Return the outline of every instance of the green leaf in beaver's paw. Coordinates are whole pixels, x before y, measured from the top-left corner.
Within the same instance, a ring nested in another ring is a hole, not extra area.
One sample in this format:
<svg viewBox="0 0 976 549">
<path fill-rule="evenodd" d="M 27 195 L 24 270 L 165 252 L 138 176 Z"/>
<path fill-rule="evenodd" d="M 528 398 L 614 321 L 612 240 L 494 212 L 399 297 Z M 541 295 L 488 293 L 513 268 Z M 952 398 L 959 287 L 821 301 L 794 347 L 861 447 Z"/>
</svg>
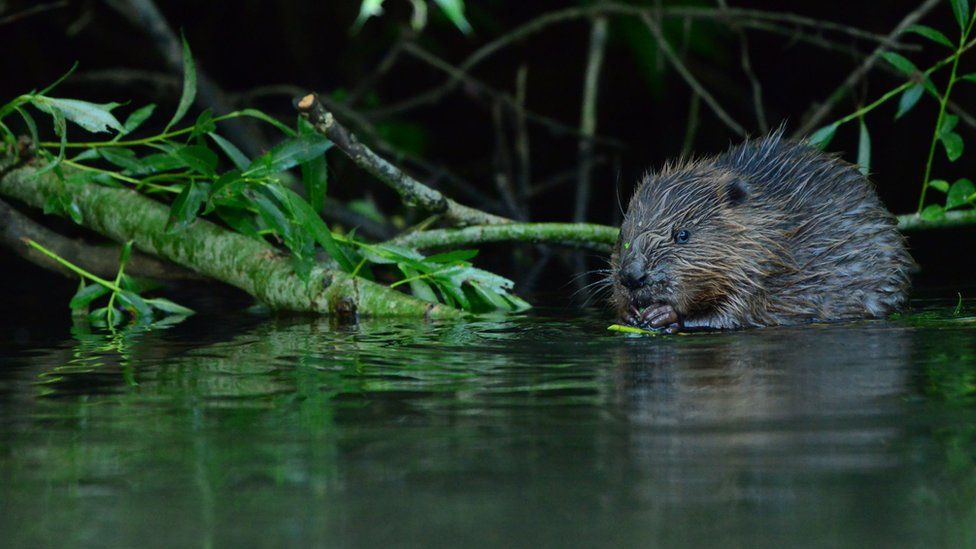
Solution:
<svg viewBox="0 0 976 549">
<path fill-rule="evenodd" d="M 662 332 L 659 330 L 648 330 L 632 326 L 615 324 L 608 326 L 607 330 L 622 333 L 649 336 L 658 336 Z"/>
</svg>

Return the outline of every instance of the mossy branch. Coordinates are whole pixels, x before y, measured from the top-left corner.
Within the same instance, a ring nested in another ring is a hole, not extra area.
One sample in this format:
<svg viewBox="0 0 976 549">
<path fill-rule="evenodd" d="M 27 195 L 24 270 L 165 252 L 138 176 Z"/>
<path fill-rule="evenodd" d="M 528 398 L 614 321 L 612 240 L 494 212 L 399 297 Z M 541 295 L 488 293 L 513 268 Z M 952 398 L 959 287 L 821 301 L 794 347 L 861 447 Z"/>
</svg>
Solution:
<svg viewBox="0 0 976 549">
<path fill-rule="evenodd" d="M 963 210 L 946 212 L 943 217 L 937 219 L 927 220 L 921 217 L 918 213 L 898 215 L 898 228 L 903 232 L 913 232 L 934 229 L 944 229 L 973 226 L 976 225 L 976 209 Z"/>
<path fill-rule="evenodd" d="M 266 244 L 227 230 L 200 218 L 178 232 L 165 231 L 170 208 L 131 190 L 79 182 L 64 185 L 51 173 L 39 175 L 36 167 L 29 164 L 12 170 L 0 170 L 0 194 L 40 209 L 55 193 L 67 193 L 82 213 L 85 226 L 117 242 L 133 241 L 136 248 L 148 254 L 155 255 L 196 272 L 241 289 L 276 310 L 307 312 L 345 316 L 378 316 L 457 317 L 461 313 L 446 306 L 425 302 L 378 284 L 332 269 L 319 266 L 313 269 L 307 284 L 296 276 L 290 258 Z"/>
<path fill-rule="evenodd" d="M 511 223 L 500 225 L 484 225 L 453 229 L 438 229 L 414 232 L 393 239 L 390 243 L 421 249 L 456 247 L 486 243 L 515 241 L 534 243 L 550 243 L 608 253 L 618 237 L 618 228 L 598 224 L 578 223 Z"/>
</svg>

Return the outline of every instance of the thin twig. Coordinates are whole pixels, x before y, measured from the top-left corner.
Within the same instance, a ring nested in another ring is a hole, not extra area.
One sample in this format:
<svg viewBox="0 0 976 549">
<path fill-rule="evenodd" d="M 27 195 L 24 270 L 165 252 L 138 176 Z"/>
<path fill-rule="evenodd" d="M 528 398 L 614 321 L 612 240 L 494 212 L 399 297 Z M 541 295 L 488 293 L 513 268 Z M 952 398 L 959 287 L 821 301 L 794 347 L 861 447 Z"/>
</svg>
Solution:
<svg viewBox="0 0 976 549">
<path fill-rule="evenodd" d="M 374 70 L 369 74 L 359 80 L 350 92 L 345 102 L 351 107 L 377 82 L 393 68 L 402 52 L 403 43 L 413 40 L 415 33 L 408 28 L 404 28 L 391 48 L 389 48 Z"/>
<path fill-rule="evenodd" d="M 428 182 L 433 186 L 436 182 L 443 180 L 457 191 L 473 201 L 482 205 L 486 209 L 492 211 L 500 207 L 498 200 L 481 191 L 474 185 L 444 166 L 431 163 L 423 158 L 398 148 L 381 137 L 373 124 L 354 109 L 325 95 L 320 95 L 319 99 L 327 110 L 334 112 L 352 124 L 359 134 L 365 136 L 374 148 L 383 153 L 404 162 L 429 174 Z M 248 105 L 256 98 L 275 95 L 282 95 L 292 98 L 305 95 L 306 89 L 290 84 L 276 84 L 253 88 L 239 94 L 232 95 L 235 104 L 241 107 Z"/>
<path fill-rule="evenodd" d="M 590 43 L 584 79 L 580 120 L 580 138 L 578 143 L 579 155 L 579 172 L 575 198 L 574 221 L 581 222 L 586 218 L 590 197 L 593 162 L 593 137 L 596 131 L 597 121 L 597 101 L 599 89 L 599 78 L 606 50 L 608 19 L 603 15 L 594 19 L 591 25 Z"/>
<path fill-rule="evenodd" d="M 31 16 L 44 12 L 65 7 L 68 5 L 68 1 L 57 1 L 59 2 L 54 2 L 39 4 L 17 12 L 1 17 L 0 18 L 0 26 L 6 25 Z"/>
<path fill-rule="evenodd" d="M 516 84 L 515 103 L 517 108 L 513 110 L 515 133 L 515 145 L 516 155 L 518 159 L 519 175 L 517 179 L 521 209 L 526 219 L 530 218 L 530 198 L 532 186 L 530 142 L 525 113 L 527 87 L 528 65 L 522 64 L 519 68 L 516 75 Z"/>
<path fill-rule="evenodd" d="M 848 75 L 838 88 L 833 91 L 824 101 L 820 103 L 814 111 L 798 129 L 794 132 L 793 137 L 798 138 L 806 135 L 815 128 L 821 125 L 824 120 L 840 100 L 866 75 L 879 59 L 882 53 L 890 49 L 890 44 L 897 40 L 898 36 L 909 26 L 916 23 L 937 5 L 941 3 L 941 0 L 927 0 L 906 16 L 889 34 L 887 40 L 879 46 L 853 71 Z"/>
<path fill-rule="evenodd" d="M 571 126 L 553 118 L 520 107 L 514 97 L 509 94 L 493 89 L 414 43 L 404 45 L 405 52 L 450 75 L 493 100 L 501 100 L 509 107 L 523 114 L 528 120 L 543 126 L 555 133 L 581 137 L 578 128 Z M 591 139 L 604 145 L 620 148 L 627 148 L 622 141 L 604 136 L 594 135 Z M 372 117 L 385 117 L 392 114 L 393 109 L 381 108 L 368 113 Z"/>
<path fill-rule="evenodd" d="M 763 106 L 762 87 L 752 67 L 748 47 L 748 42 L 746 34 L 742 28 L 736 23 L 732 23 L 731 25 L 738 38 L 740 47 L 740 63 L 743 71 L 750 83 L 754 108 L 757 120 L 757 124 L 761 133 L 768 133 L 769 127 Z M 719 7 L 727 13 L 730 9 L 726 0 L 717 0 Z"/>
<path fill-rule="evenodd" d="M 890 38 L 861 30 L 851 26 L 780 12 L 766 12 L 759 10 L 672 7 L 659 10 L 613 2 L 608 2 L 587 6 L 573 7 L 546 13 L 491 41 L 478 49 L 461 62 L 447 81 L 415 96 L 376 111 L 385 116 L 403 112 L 435 101 L 455 88 L 462 80 L 461 75 L 468 73 L 476 66 L 503 48 L 522 40 L 555 24 L 602 15 L 640 16 L 652 13 L 665 17 L 678 17 L 727 21 L 734 20 L 743 27 L 767 30 L 777 29 L 783 31 L 773 23 L 782 23 L 806 27 L 817 31 L 830 30 L 888 45 L 890 48 L 907 49 L 919 49 L 908 45 L 893 45 Z M 828 40 L 822 44 L 831 44 Z"/>
<path fill-rule="evenodd" d="M 505 121 L 503 115 L 503 109 L 501 103 L 495 103 L 492 109 L 492 120 L 495 138 L 494 162 L 495 166 L 494 173 L 495 184 L 506 206 L 508 215 L 516 219 L 522 219 L 521 210 L 517 201 L 512 183 L 512 162 L 509 153 L 509 147 L 506 135 Z"/>
<path fill-rule="evenodd" d="M 660 28 L 656 19 L 648 14 L 642 14 L 641 18 L 658 43 L 661 50 L 685 81 L 702 99 L 710 108 L 730 129 L 741 137 L 745 137 L 747 133 L 745 129 L 728 114 L 711 94 L 698 81 L 690 72 L 678 56 L 674 52 Z"/>
</svg>

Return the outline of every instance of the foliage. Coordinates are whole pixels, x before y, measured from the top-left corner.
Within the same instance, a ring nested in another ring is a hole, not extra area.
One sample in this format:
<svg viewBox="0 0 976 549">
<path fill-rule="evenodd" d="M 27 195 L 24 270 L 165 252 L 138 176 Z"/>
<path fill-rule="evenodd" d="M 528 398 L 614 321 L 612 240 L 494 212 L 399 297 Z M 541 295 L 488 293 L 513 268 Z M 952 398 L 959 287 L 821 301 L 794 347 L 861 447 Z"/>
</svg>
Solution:
<svg viewBox="0 0 976 549">
<path fill-rule="evenodd" d="M 92 274 L 62 258 L 33 240 L 28 240 L 29 245 L 81 277 L 79 287 L 69 305 L 74 316 L 84 316 L 93 325 L 113 329 L 124 321 L 126 312 L 136 324 L 145 325 L 152 324 L 157 325 L 178 322 L 195 312 L 164 298 L 144 298 L 139 295 L 139 284 L 123 272 L 131 254 L 131 242 L 126 243 L 121 250 L 117 275 L 113 281 L 109 281 Z M 107 296 L 107 304 L 89 312 L 91 304 Z M 161 314 L 163 318 L 154 322 L 155 313 Z"/>
<path fill-rule="evenodd" d="M 464 13 L 465 9 L 464 0 L 434 0 L 444 15 L 460 30 L 467 35 L 473 30 Z M 369 19 L 383 14 L 383 5 L 386 0 L 362 0 L 359 13 L 354 26 L 354 30 L 358 30 Z M 421 31 L 427 24 L 427 5 L 425 0 L 410 0 L 414 14 L 411 19 L 411 27 L 416 31 Z"/>
<path fill-rule="evenodd" d="M 877 100 L 838 120 L 819 129 L 808 138 L 810 143 L 822 148 L 827 146 L 840 126 L 857 119 L 859 123 L 859 140 L 858 163 L 866 174 L 869 168 L 871 151 L 869 131 L 864 119 L 865 115 L 894 97 L 899 97 L 895 118 L 899 119 L 912 110 L 926 92 L 938 102 L 939 107 L 926 164 L 919 201 L 918 212 L 923 219 L 935 221 L 942 218 L 947 210 L 976 207 L 976 188 L 971 180 L 962 177 L 950 185 L 945 179 L 931 179 L 934 159 L 940 144 L 949 162 L 956 162 L 964 153 L 964 139 L 956 130 L 960 117 L 946 112 L 953 87 L 960 82 L 976 82 L 976 73 L 958 75 L 958 66 L 961 56 L 976 44 L 976 40 L 971 41 L 976 15 L 969 5 L 969 0 L 950 0 L 952 10 L 959 27 L 958 41 L 954 44 L 943 32 L 928 26 L 918 24 L 907 27 L 904 32 L 917 35 L 935 44 L 952 50 L 952 54 L 924 71 L 920 71 L 912 61 L 895 52 L 882 52 L 883 59 L 898 71 L 908 77 L 908 81 L 884 94 Z M 937 70 L 947 65 L 951 67 L 944 89 L 940 91 L 929 77 Z M 926 195 L 929 187 L 946 194 L 943 204 L 926 204 Z"/>
<path fill-rule="evenodd" d="M 178 108 L 161 133 L 139 138 L 129 137 L 156 113 L 154 104 L 133 110 L 122 123 L 115 115 L 118 103 L 100 104 L 48 96 L 50 89 L 24 94 L 0 108 L 0 134 L 11 145 L 16 135 L 2 121 L 14 112 L 21 117 L 44 164 L 41 173 L 54 172 L 63 186 L 90 183 L 113 186 L 128 186 L 140 192 L 172 203 L 166 230 L 178 232 L 202 215 L 219 221 L 239 233 L 285 247 L 290 252 L 296 273 L 306 280 L 323 251 L 340 269 L 372 280 L 380 276 L 397 280 L 392 286 L 408 286 L 415 297 L 434 302 L 438 301 L 472 312 L 523 310 L 529 305 L 511 293 L 512 281 L 476 268 L 469 261 L 477 252 L 461 251 L 427 257 L 414 250 L 390 245 L 368 243 L 349 235 L 334 234 L 319 215 L 325 203 L 328 170 L 324 153 L 333 145 L 300 118 L 293 128 L 251 108 L 215 117 L 209 110 L 202 112 L 192 125 L 177 129 L 195 98 L 196 78 L 191 52 L 184 40 L 184 85 Z M 252 160 L 216 130 L 219 122 L 240 117 L 255 118 L 277 129 L 283 140 L 262 155 Z M 123 275 L 114 284 L 96 279 L 72 265 L 72 269 L 100 289 L 87 289 L 84 297 L 105 295 L 134 310 L 136 319 L 144 316 L 148 310 L 127 287 Z M 82 214 L 67 192 L 46 204 L 45 212 L 62 214 L 80 223 Z M 58 141 L 43 141 L 28 105 L 50 117 Z M 100 141 L 69 141 L 68 134 L 74 125 L 92 133 L 115 133 L 111 138 Z M 291 188 L 296 179 L 291 172 L 298 167 L 303 196 Z M 111 303 L 104 315 L 110 327 L 114 320 Z"/>
</svg>

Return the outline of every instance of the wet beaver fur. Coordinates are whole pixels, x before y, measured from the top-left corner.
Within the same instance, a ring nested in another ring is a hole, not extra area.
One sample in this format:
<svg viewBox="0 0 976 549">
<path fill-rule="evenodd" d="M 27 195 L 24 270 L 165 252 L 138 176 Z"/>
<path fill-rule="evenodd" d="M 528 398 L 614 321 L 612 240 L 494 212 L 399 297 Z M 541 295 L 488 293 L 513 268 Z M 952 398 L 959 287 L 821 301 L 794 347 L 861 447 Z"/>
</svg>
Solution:
<svg viewBox="0 0 976 549">
<path fill-rule="evenodd" d="M 716 157 L 666 166 L 659 172 L 646 175 L 631 200 L 611 262 L 612 300 L 621 318 L 629 324 L 674 332 L 684 328 L 728 329 L 882 317 L 905 305 L 914 263 L 892 216 L 882 205 L 870 181 L 854 166 L 805 144 L 783 139 L 781 130 L 761 139 L 745 142 Z"/>
</svg>

